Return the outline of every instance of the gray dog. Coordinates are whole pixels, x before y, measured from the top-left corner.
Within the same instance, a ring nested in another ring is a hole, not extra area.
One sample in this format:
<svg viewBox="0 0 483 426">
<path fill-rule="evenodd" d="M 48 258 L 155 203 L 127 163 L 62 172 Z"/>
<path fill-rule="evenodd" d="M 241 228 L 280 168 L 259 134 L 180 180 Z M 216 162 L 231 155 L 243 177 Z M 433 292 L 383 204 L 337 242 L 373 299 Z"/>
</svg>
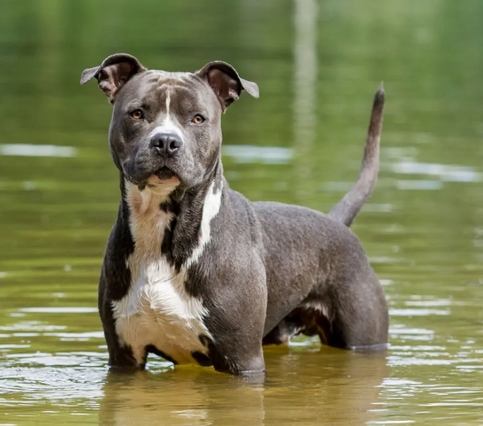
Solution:
<svg viewBox="0 0 483 426">
<path fill-rule="evenodd" d="M 328 215 L 302 207 L 271 202 L 249 202 L 243 195 L 230 189 L 223 176 L 221 115 L 244 91 L 257 98 L 259 94 L 258 85 L 241 78 L 233 67 L 222 61 L 211 62 L 195 73 L 148 70 L 132 55 L 116 54 L 106 58 L 101 65 L 84 71 L 81 78 L 82 85 L 94 78 L 113 106 L 109 135 L 110 152 L 120 173 L 121 200 L 117 220 L 110 235 L 101 272 L 99 291 L 99 308 L 109 352 L 109 364 L 115 368 L 144 368 L 150 352 L 178 364 L 194 362 L 233 374 L 252 374 L 265 371 L 262 344 L 281 344 L 297 334 L 318 335 L 322 343 L 338 348 L 371 350 L 386 348 L 388 337 L 388 313 L 384 293 L 357 238 L 348 228 L 371 193 L 376 182 L 379 164 L 379 146 L 384 99 L 382 88 L 376 93 L 361 171 L 357 183 Z"/>
</svg>

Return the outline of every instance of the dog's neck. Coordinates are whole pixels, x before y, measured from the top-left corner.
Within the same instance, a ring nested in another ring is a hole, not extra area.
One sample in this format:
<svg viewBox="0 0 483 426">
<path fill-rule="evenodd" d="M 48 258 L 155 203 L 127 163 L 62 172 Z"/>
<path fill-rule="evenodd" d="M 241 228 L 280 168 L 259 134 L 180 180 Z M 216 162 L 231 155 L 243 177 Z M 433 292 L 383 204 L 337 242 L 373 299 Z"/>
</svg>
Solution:
<svg viewBox="0 0 483 426">
<path fill-rule="evenodd" d="M 211 220 L 218 214 L 221 205 L 224 180 L 220 163 L 200 185 L 184 190 L 175 185 L 164 184 L 156 185 L 147 185 L 142 189 L 121 177 L 121 189 L 123 193 L 123 202 L 126 208 L 122 209 L 128 216 L 124 226 L 129 226 L 130 233 L 138 254 L 146 259 L 154 260 L 164 255 L 173 266 L 179 271 L 183 266 L 187 267 L 197 261 L 205 246 L 211 238 L 210 231 Z"/>
</svg>

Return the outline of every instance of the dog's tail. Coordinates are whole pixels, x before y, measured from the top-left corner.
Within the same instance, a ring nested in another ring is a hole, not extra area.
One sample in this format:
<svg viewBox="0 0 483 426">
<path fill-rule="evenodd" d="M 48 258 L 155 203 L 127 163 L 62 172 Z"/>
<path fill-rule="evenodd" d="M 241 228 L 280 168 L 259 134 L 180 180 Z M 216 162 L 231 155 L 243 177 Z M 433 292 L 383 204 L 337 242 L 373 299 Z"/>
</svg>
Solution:
<svg viewBox="0 0 483 426">
<path fill-rule="evenodd" d="M 375 96 L 367 136 L 362 164 L 358 179 L 354 186 L 348 192 L 332 209 L 328 215 L 332 218 L 343 223 L 349 227 L 360 210 L 372 193 L 376 183 L 379 169 L 379 156 L 380 136 L 382 128 L 384 100 L 384 91 L 382 83 Z"/>
</svg>

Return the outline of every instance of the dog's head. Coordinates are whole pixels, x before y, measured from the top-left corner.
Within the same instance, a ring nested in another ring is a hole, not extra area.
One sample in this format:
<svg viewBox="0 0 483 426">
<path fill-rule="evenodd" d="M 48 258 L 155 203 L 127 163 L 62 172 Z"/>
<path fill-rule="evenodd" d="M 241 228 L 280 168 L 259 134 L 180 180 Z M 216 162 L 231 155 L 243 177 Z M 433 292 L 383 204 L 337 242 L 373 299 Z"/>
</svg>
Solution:
<svg viewBox="0 0 483 426">
<path fill-rule="evenodd" d="M 202 183 L 219 162 L 222 137 L 221 128 L 221 115 L 231 103 L 237 100 L 243 89 L 256 98 L 259 94 L 258 85 L 242 79 L 231 65 L 220 61 L 211 62 L 195 73 L 148 70 L 133 56 L 126 54 L 116 54 L 106 58 L 100 66 L 84 70 L 81 77 L 81 85 L 95 77 L 101 90 L 106 94 L 113 107 L 109 136 L 110 149 L 115 163 L 126 179 L 142 188 L 147 185 L 169 184 L 181 185 L 186 189 Z"/>
</svg>

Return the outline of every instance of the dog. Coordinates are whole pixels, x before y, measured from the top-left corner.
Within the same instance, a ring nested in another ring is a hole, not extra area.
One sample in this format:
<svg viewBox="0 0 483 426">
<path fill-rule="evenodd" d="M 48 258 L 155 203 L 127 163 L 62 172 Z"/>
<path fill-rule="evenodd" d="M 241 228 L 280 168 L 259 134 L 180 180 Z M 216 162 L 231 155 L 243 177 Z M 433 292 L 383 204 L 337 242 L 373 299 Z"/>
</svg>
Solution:
<svg viewBox="0 0 483 426">
<path fill-rule="evenodd" d="M 81 85 L 95 79 L 114 107 L 109 130 L 109 145 L 114 163 L 119 171 L 121 198 L 117 218 L 107 244 L 99 284 L 98 305 L 108 349 L 110 366 L 114 369 L 143 369 L 151 352 L 177 364 L 194 363 L 237 376 L 264 373 L 263 345 L 287 343 L 296 334 L 318 335 L 321 343 L 339 348 L 357 350 L 377 350 L 386 348 L 388 340 L 388 310 L 383 290 L 359 241 L 348 228 L 375 187 L 379 166 L 379 149 L 384 100 L 382 85 L 375 96 L 360 175 L 355 185 L 327 215 L 304 207 L 273 202 L 252 202 L 230 188 L 223 175 L 221 115 L 244 91 L 258 99 L 258 84 L 243 79 L 230 64 L 220 61 L 210 62 L 196 72 L 170 72 L 146 69 L 133 55 L 119 53 L 109 56 L 99 66 L 82 71 Z"/>
</svg>

